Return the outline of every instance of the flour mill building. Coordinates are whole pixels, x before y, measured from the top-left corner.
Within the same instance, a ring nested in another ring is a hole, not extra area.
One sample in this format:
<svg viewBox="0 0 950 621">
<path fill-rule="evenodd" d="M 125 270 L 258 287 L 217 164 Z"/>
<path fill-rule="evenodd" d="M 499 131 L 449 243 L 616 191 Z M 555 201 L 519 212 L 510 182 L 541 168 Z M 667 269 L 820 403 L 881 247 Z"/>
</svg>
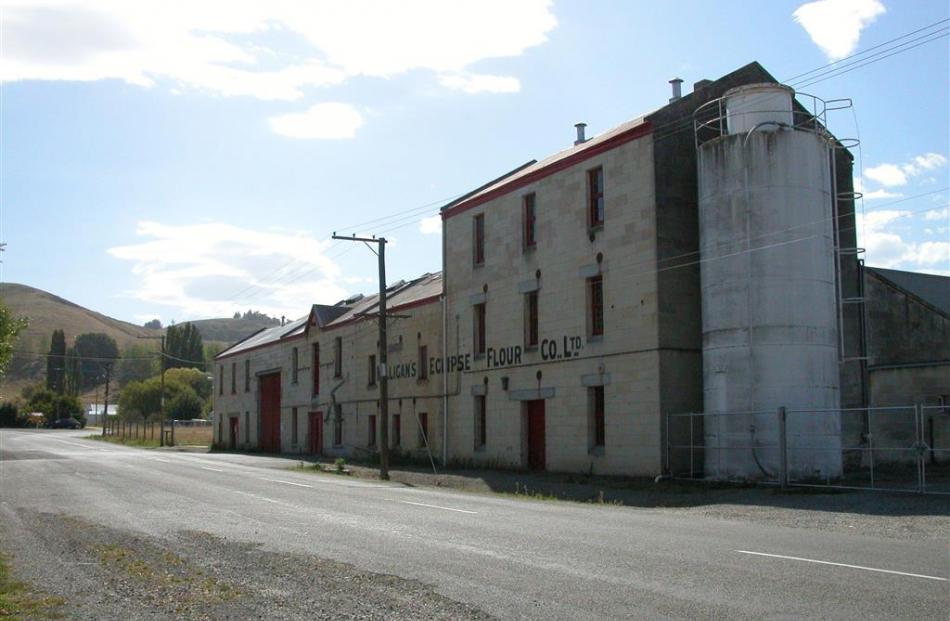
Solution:
<svg viewBox="0 0 950 621">
<path fill-rule="evenodd" d="M 870 405 L 863 274 L 855 241 L 851 153 L 826 130 L 823 101 L 797 97 L 755 62 L 717 80 L 697 82 L 692 93 L 681 97 L 677 80 L 669 105 L 589 139 L 580 123 L 572 146 L 543 160 L 528 163 L 443 207 L 443 271 L 389 287 L 390 444 L 397 450 L 442 461 L 605 474 L 656 475 L 676 467 L 665 448 L 670 441 L 682 442 L 685 430 L 666 421 L 669 413 L 793 407 L 830 409 Z M 376 296 L 314 306 L 306 319 L 259 333 L 231 347 L 216 358 L 215 442 L 221 446 L 271 451 L 362 456 L 377 451 L 378 423 Z M 807 421 L 792 431 L 805 442 L 827 446 L 829 456 L 862 430 Z M 950 337 L 950 319 L 933 305 L 924 305 L 934 334 Z M 722 476 L 743 476 L 752 467 L 745 456 L 718 466 Z M 832 476 L 842 468 L 837 458 L 820 458 L 802 466 Z M 950 352 L 940 351 L 927 372 L 945 374 Z"/>
</svg>

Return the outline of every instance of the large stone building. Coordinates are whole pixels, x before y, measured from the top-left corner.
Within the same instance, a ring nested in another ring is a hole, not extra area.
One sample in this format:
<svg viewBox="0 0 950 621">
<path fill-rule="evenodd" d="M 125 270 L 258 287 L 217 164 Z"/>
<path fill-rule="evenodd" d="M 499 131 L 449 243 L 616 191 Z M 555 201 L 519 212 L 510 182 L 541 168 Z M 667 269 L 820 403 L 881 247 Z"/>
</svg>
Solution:
<svg viewBox="0 0 950 621">
<path fill-rule="evenodd" d="M 723 100 L 760 88 L 781 99 L 784 91 L 760 65 L 753 63 L 715 81 L 704 80 L 656 111 L 589 139 L 580 124 L 573 146 L 540 161 L 533 161 L 443 207 L 443 272 L 389 287 L 390 445 L 400 451 L 450 462 L 608 474 L 654 475 L 670 470 L 667 435 L 686 433 L 666 418 L 671 413 L 710 411 L 748 402 L 754 407 L 800 406 L 861 407 L 877 402 L 888 372 L 868 350 L 868 322 L 884 322 L 868 299 L 889 279 L 883 270 L 863 270 L 855 246 L 851 154 L 825 129 L 825 118 L 788 97 L 788 124 L 769 117 L 771 104 L 740 133 L 732 128 L 741 114 L 726 116 Z M 215 440 L 218 446 L 331 455 L 366 455 L 376 451 L 378 440 L 376 295 L 313 308 L 305 319 L 258 333 L 223 352 L 216 360 Z M 788 150 L 783 176 L 765 168 L 773 223 L 752 219 L 748 187 L 716 187 L 698 172 L 743 150 L 763 153 L 742 166 L 764 165 Z M 886 399 L 928 398 L 940 388 L 948 356 L 940 363 L 927 359 L 934 380 L 902 395 L 899 388 Z M 947 337 L 947 313 L 914 298 L 912 312 L 925 314 L 930 338 Z M 861 430 L 840 423 L 832 444 L 860 442 Z M 741 239 L 709 235 L 721 222 L 748 231 Z M 803 170 L 816 171 L 816 190 L 807 196 L 797 186 Z M 748 386 L 765 373 L 767 390 L 753 398 Z M 815 161 L 796 161 L 804 143 L 818 154 Z M 700 167 L 697 147 L 707 141 L 723 152 L 707 149 Z M 819 432 L 810 427 L 798 434 L 813 440 Z M 729 475 L 742 474 L 742 463 L 730 465 Z M 897 379 L 901 387 L 918 381 Z M 783 362 L 782 351 L 796 353 Z M 834 475 L 835 464 L 821 466 Z"/>
</svg>

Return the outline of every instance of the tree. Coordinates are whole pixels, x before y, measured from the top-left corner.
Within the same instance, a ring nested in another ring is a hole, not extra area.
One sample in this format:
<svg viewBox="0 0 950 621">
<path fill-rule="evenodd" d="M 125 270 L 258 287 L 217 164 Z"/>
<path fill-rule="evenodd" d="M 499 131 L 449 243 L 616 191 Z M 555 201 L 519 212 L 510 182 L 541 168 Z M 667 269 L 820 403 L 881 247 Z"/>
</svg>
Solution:
<svg viewBox="0 0 950 621">
<path fill-rule="evenodd" d="M 236 311 L 233 316 L 233 319 L 241 319 L 241 313 L 238 311 Z"/>
<path fill-rule="evenodd" d="M 204 407 L 204 402 L 193 390 L 187 389 L 180 392 L 168 402 L 166 410 L 169 417 L 178 420 L 187 420 L 201 418 Z"/>
<path fill-rule="evenodd" d="M 40 386 L 24 392 L 24 396 L 28 395 L 26 409 L 30 412 L 40 412 L 49 420 L 72 417 L 84 424 L 85 418 L 81 403 L 77 397 L 70 395 L 60 395 L 47 388 Z"/>
<path fill-rule="evenodd" d="M 115 377 L 121 387 L 132 381 L 141 381 L 153 376 L 159 372 L 157 353 L 155 348 L 144 344 L 134 343 L 125 347 L 117 364 Z"/>
<path fill-rule="evenodd" d="M 47 359 L 47 366 L 46 387 L 56 393 L 61 395 L 64 391 L 65 387 L 66 343 L 64 330 L 54 330 L 51 339 L 49 353 Z"/>
<path fill-rule="evenodd" d="M 165 375 L 166 385 L 175 384 L 181 384 L 190 388 L 202 400 L 206 400 L 210 398 L 212 389 L 212 381 L 208 374 L 203 371 L 192 368 L 177 368 L 166 371 Z"/>
<path fill-rule="evenodd" d="M 104 379 L 106 365 L 110 363 L 119 357 L 118 346 L 113 338 L 103 333 L 85 333 L 76 337 L 74 346 L 77 354 L 81 359 L 81 369 L 80 388 L 86 388 L 101 383 Z"/>
<path fill-rule="evenodd" d="M 84 372 L 82 360 L 75 347 L 69 347 L 66 352 L 64 367 L 64 378 L 61 393 L 69 395 L 79 395 L 84 387 Z"/>
<path fill-rule="evenodd" d="M 14 317 L 0 298 L 0 378 L 2 378 L 9 363 L 12 357 L 15 343 L 20 332 L 25 329 L 27 325 L 27 321 L 22 318 Z"/>
<path fill-rule="evenodd" d="M 144 326 L 145 328 L 156 329 L 162 329 L 162 324 L 160 320 L 156 318 L 145 323 Z"/>
<path fill-rule="evenodd" d="M 177 326 L 169 326 L 166 332 L 165 350 L 167 354 L 165 361 L 165 368 L 175 368 L 180 367 L 204 369 L 204 348 L 202 338 L 197 328 L 192 323 L 185 323 Z"/>
<path fill-rule="evenodd" d="M 9 402 L 0 403 L 0 427 L 18 427 L 20 422 L 19 412 L 16 404 Z"/>
</svg>

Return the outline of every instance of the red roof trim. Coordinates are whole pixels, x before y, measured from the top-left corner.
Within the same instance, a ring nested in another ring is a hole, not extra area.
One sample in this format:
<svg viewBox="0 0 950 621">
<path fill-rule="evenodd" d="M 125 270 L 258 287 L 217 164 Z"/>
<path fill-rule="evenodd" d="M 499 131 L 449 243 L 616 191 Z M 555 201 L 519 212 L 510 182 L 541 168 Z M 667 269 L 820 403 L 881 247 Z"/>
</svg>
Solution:
<svg viewBox="0 0 950 621">
<path fill-rule="evenodd" d="M 652 132 L 652 125 L 645 120 L 643 123 L 609 138 L 600 143 L 554 162 L 539 169 L 501 185 L 487 192 L 460 203 L 442 212 L 443 220 L 526 186 L 548 176 L 564 170 L 593 157 L 632 141 Z"/>
</svg>

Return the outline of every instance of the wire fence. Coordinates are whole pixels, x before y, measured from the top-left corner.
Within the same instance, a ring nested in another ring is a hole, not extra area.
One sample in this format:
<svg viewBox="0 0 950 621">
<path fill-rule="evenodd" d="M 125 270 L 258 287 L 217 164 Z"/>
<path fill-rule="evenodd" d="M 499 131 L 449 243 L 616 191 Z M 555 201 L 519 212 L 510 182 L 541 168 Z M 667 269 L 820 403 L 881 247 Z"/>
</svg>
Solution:
<svg viewBox="0 0 950 621">
<path fill-rule="evenodd" d="M 201 420 L 168 421 L 128 420 L 116 419 L 106 421 L 103 430 L 103 435 L 124 443 L 131 443 L 149 446 L 188 446 L 199 445 L 210 446 L 213 438 L 213 427 L 211 421 Z"/>
<path fill-rule="evenodd" d="M 919 405 L 865 408 L 797 409 L 779 408 L 773 411 L 668 414 L 666 421 L 666 459 L 668 471 L 673 478 L 685 480 L 751 482 L 792 486 L 950 494 L 950 408 L 940 405 Z"/>
</svg>

